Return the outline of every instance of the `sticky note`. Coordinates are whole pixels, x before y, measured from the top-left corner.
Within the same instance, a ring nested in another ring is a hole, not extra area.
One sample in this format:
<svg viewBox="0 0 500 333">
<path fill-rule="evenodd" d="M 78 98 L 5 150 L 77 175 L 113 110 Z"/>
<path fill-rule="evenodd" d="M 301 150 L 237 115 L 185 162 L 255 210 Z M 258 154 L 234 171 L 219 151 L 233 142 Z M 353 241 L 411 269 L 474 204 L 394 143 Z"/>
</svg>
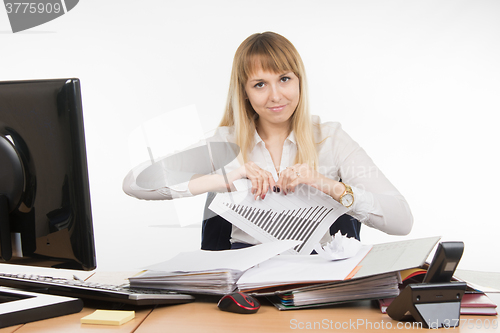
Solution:
<svg viewBox="0 0 500 333">
<path fill-rule="evenodd" d="M 92 324 L 113 325 L 117 325 L 115 326 L 121 325 L 131 320 L 135 317 L 135 311 L 111 310 L 96 310 L 95 312 L 80 319 L 82 324 Z"/>
</svg>

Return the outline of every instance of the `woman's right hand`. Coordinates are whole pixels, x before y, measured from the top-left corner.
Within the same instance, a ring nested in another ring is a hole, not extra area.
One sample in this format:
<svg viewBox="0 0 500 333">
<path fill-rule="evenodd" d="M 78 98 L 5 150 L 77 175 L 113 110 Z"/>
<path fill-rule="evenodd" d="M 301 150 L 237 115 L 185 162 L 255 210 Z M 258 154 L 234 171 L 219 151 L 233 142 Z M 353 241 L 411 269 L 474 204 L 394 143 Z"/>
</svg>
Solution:
<svg viewBox="0 0 500 333">
<path fill-rule="evenodd" d="M 275 182 L 273 177 L 271 173 L 262 169 L 258 165 L 253 162 L 247 162 L 238 169 L 241 177 L 239 178 L 246 178 L 250 180 L 252 184 L 251 192 L 254 196 L 254 200 L 255 199 L 259 198 L 264 199 L 269 190 L 275 186 Z"/>
</svg>

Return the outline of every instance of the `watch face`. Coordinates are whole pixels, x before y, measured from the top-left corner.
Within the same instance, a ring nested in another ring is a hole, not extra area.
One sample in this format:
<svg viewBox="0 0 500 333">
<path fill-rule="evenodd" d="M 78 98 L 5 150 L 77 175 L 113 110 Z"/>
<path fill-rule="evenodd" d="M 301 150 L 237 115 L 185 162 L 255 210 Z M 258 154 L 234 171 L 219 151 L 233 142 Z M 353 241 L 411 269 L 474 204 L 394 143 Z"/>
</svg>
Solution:
<svg viewBox="0 0 500 333">
<path fill-rule="evenodd" d="M 345 206 L 346 207 L 350 207 L 353 203 L 354 199 L 352 195 L 348 193 L 346 193 L 340 200 L 341 204 Z"/>
</svg>

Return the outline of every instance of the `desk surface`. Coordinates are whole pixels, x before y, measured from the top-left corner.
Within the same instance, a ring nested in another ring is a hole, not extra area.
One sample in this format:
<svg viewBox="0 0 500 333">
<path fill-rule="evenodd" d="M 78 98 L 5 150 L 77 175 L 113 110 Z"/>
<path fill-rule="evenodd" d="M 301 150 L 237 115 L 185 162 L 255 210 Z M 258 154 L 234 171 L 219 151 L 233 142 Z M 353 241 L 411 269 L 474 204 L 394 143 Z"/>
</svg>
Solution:
<svg viewBox="0 0 500 333">
<path fill-rule="evenodd" d="M 237 314 L 220 311 L 217 307 L 217 298 L 187 304 L 166 306 L 149 309 L 136 310 L 136 318 L 121 326 L 112 326 L 80 324 L 80 318 L 93 312 L 96 307 L 85 307 L 81 313 L 0 329 L 0 333 L 14 332 L 19 333 L 38 332 L 117 332 L 121 333 L 130 332 L 143 333 L 150 332 L 266 332 L 315 331 L 342 331 L 379 332 L 390 329 L 404 331 L 411 331 L 422 330 L 418 326 L 412 327 L 412 323 L 405 323 L 392 320 L 386 314 L 382 314 L 378 308 L 370 302 L 357 302 L 327 308 L 289 311 L 279 311 L 273 306 L 265 302 L 256 314 L 246 315 Z M 453 332 L 500 331 L 497 316 L 466 316 L 462 315 L 460 327 L 446 330 Z M 493 298 L 496 301 L 500 300 L 500 294 L 495 294 Z"/>
</svg>

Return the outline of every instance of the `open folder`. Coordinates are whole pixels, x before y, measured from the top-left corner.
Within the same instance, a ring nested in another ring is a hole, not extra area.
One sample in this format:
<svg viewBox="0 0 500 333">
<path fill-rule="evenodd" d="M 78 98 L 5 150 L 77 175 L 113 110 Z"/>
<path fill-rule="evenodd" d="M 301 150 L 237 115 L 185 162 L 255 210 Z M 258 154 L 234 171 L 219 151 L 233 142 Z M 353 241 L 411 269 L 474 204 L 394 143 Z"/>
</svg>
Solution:
<svg viewBox="0 0 500 333">
<path fill-rule="evenodd" d="M 315 293 L 321 287 L 343 286 L 345 292 L 354 293 L 348 289 L 359 283 L 366 286 L 370 279 L 380 281 L 382 277 L 387 287 L 375 297 L 391 297 L 394 293 L 393 287 L 398 281 L 395 277 L 398 271 L 423 265 L 434 246 L 439 241 L 439 237 L 427 238 L 372 245 L 363 245 L 357 255 L 348 259 L 336 261 L 329 261 L 317 255 L 278 255 L 297 245 L 297 241 L 280 241 L 266 243 L 243 249 L 222 251 L 206 251 L 200 250 L 181 254 L 168 261 L 148 267 L 146 272 L 138 276 L 129 278 L 132 287 L 166 289 L 191 293 L 225 294 L 237 289 L 259 295 L 283 294 L 292 292 L 296 295 L 300 293 L 307 296 L 302 288 L 315 288 Z M 352 300 L 352 296 L 341 296 L 346 300 Z"/>
<path fill-rule="evenodd" d="M 328 261 L 318 256 L 284 255 L 274 257 L 246 271 L 239 279 L 237 284 L 240 291 L 264 294 L 269 290 L 273 292 L 280 290 L 284 291 L 292 289 L 297 285 L 313 284 L 347 280 L 393 272 L 397 272 L 401 270 L 422 266 L 432 250 L 441 237 L 424 238 L 371 245 L 363 245 L 361 249 L 353 258 L 337 261 Z"/>
<path fill-rule="evenodd" d="M 422 266 L 439 239 L 439 237 L 426 238 L 380 244 L 369 246 L 364 245 L 356 256 L 342 261 L 326 261 L 318 256 L 287 256 L 283 255 L 272 258 L 246 271 L 239 279 L 237 285 L 240 290 L 256 295 L 268 296 L 272 303 L 280 310 L 289 310 L 316 307 L 352 301 L 396 297 L 399 293 L 398 286 L 400 282 L 399 271 Z"/>
</svg>

